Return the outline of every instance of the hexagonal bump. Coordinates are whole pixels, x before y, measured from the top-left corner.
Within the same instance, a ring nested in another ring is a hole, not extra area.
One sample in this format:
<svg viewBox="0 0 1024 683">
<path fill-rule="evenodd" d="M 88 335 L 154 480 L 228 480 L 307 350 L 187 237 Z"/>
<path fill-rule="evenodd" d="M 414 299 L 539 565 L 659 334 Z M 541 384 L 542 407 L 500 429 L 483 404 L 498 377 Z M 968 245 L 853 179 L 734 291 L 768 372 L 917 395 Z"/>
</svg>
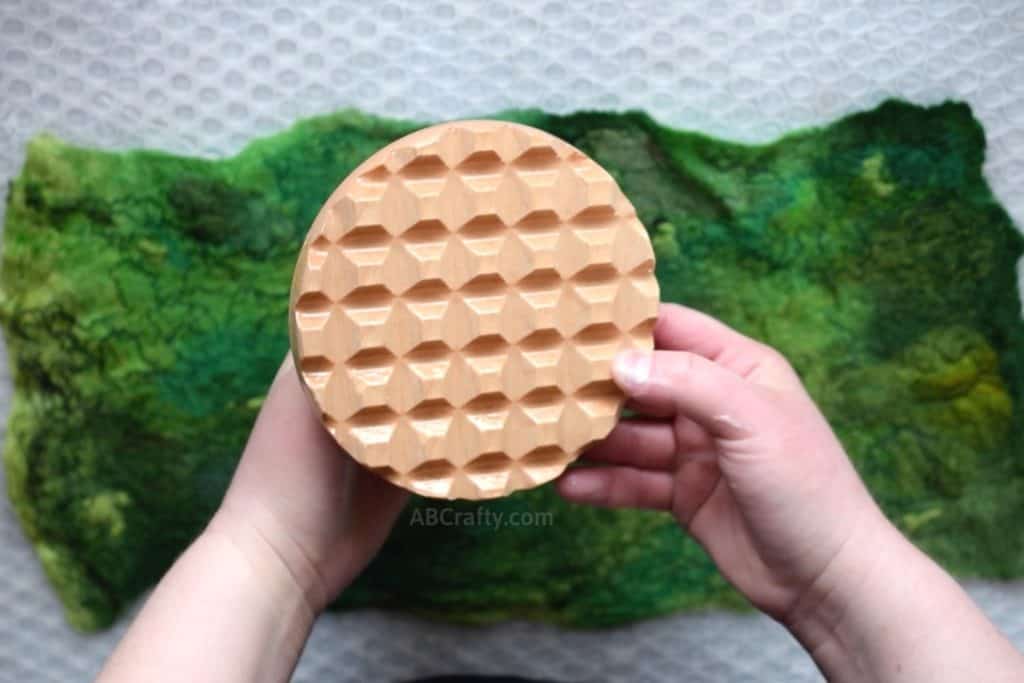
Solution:
<svg viewBox="0 0 1024 683">
<path fill-rule="evenodd" d="M 498 273 L 486 273 L 478 275 L 460 287 L 459 293 L 464 300 L 468 302 L 499 299 L 506 296 L 507 284 Z"/>
<path fill-rule="evenodd" d="M 528 354 L 547 351 L 557 351 L 562 347 L 564 340 L 558 331 L 553 329 L 542 329 L 532 333 L 520 341 L 518 345 L 523 352 Z"/>
<path fill-rule="evenodd" d="M 619 349 L 625 346 L 625 338 L 621 331 L 612 323 L 595 323 L 587 326 L 573 337 L 573 353 L 579 357 L 581 363 L 594 365 L 599 364 L 610 363 Z"/>
<path fill-rule="evenodd" d="M 558 441 L 558 431 L 564 408 L 565 397 L 558 387 L 552 386 L 545 386 L 533 390 L 519 400 L 519 404 L 531 422 L 536 433 L 536 440 L 538 444 L 551 443 Z"/>
<path fill-rule="evenodd" d="M 302 357 L 299 364 L 300 371 L 307 385 L 310 389 L 317 390 L 325 386 L 333 371 L 334 365 L 330 359 L 321 355 Z"/>
<path fill-rule="evenodd" d="M 418 221 L 399 236 L 407 242 L 414 244 L 444 243 L 450 233 L 446 226 L 439 219 L 426 219 Z"/>
<path fill-rule="evenodd" d="M 341 247 L 336 253 L 340 255 L 340 259 L 333 259 L 340 261 L 342 265 L 347 266 L 347 272 L 343 273 L 345 281 L 355 284 L 360 280 L 365 280 L 378 277 L 374 271 L 380 267 L 386 259 L 392 237 L 380 226 L 368 226 L 354 229 L 341 238 Z M 331 273 L 325 273 L 325 277 L 331 277 Z"/>
<path fill-rule="evenodd" d="M 393 295 L 380 285 L 356 288 L 339 303 L 343 316 L 333 316 L 332 318 L 342 318 L 350 321 L 355 327 L 354 334 L 361 335 L 375 329 L 379 333 L 380 329 L 391 313 L 395 299 Z M 336 330 L 332 343 L 338 343 L 351 341 L 337 335 L 342 334 L 341 330 Z M 363 338 L 350 340 L 358 346 L 373 342 Z M 354 330 L 346 330 L 346 335 Z"/>
<path fill-rule="evenodd" d="M 601 322 L 588 325 L 575 334 L 572 339 L 577 346 L 594 346 L 617 345 L 621 337 L 621 332 L 614 322 Z"/>
<path fill-rule="evenodd" d="M 446 426 L 454 413 L 454 407 L 446 400 L 442 398 L 432 398 L 420 402 L 407 411 L 407 416 L 415 429 L 424 433 L 444 435 L 441 426 Z"/>
<path fill-rule="evenodd" d="M 622 276 L 613 264 L 609 263 L 594 263 L 577 272 L 572 278 L 573 282 L 586 286 L 609 284 L 615 283 Z"/>
<path fill-rule="evenodd" d="M 540 484 L 551 480 L 560 475 L 567 466 L 571 459 L 569 455 L 559 447 L 554 445 L 538 447 L 516 460 L 520 468 L 535 484 Z"/>
<path fill-rule="evenodd" d="M 528 233 L 535 233 L 554 232 L 559 230 L 562 226 L 563 222 L 556 212 L 550 209 L 539 209 L 531 211 L 525 215 L 515 224 L 515 228 L 520 231 Z"/>
<path fill-rule="evenodd" d="M 361 448 L 371 448 L 376 445 L 387 446 L 390 442 L 396 427 L 399 417 L 389 406 L 370 406 L 362 409 L 347 418 L 347 430 L 350 436 L 358 443 Z"/>
<path fill-rule="evenodd" d="M 490 357 L 502 355 L 507 352 L 509 344 L 500 335 L 494 334 L 476 337 L 461 349 L 463 354 L 467 357 L 472 358 Z"/>
<path fill-rule="evenodd" d="M 385 164 L 378 164 L 372 168 L 363 172 L 358 176 L 358 180 L 362 183 L 376 185 L 386 183 L 391 175 Z"/>
<path fill-rule="evenodd" d="M 463 471 L 469 479 L 479 490 L 484 496 L 493 495 L 499 495 L 505 491 L 508 485 L 511 473 L 516 467 L 516 463 L 504 453 L 498 452 L 482 454 L 468 463 L 463 467 Z"/>
<path fill-rule="evenodd" d="M 341 301 L 341 306 L 347 311 L 353 311 L 388 308 L 393 302 L 396 297 L 382 285 L 369 285 L 352 289 Z"/>
<path fill-rule="evenodd" d="M 438 398 L 429 398 L 421 402 L 409 410 L 404 418 L 413 429 L 419 441 L 420 452 L 422 457 L 428 460 L 441 459 L 452 459 L 450 445 L 447 439 L 453 419 L 456 414 L 453 407 L 448 401 Z"/>
<path fill-rule="evenodd" d="M 505 164 L 495 150 L 487 149 L 489 150 L 480 150 L 472 153 L 458 164 L 456 171 L 462 175 L 472 177 L 494 175 L 500 174 L 505 169 Z"/>
<path fill-rule="evenodd" d="M 563 279 L 555 269 L 551 268 L 544 268 L 535 270 L 526 275 L 515 283 L 516 289 L 528 293 L 558 290 L 562 287 Z"/>
<path fill-rule="evenodd" d="M 574 234 L 579 242 L 586 247 L 589 257 L 587 265 L 598 263 L 612 263 L 614 255 L 613 244 L 616 230 L 614 226 L 606 227 L 580 228 L 574 229 Z"/>
<path fill-rule="evenodd" d="M 428 341 L 422 343 L 407 353 L 401 362 L 405 363 L 411 372 L 424 382 L 429 383 L 438 383 L 443 381 L 447 375 L 451 362 L 451 352 L 442 341 Z M 428 383 L 425 387 L 428 394 L 440 391 L 437 387 L 431 388 Z"/>
<path fill-rule="evenodd" d="M 608 399 L 618 401 L 622 399 L 624 395 L 622 391 L 614 381 L 610 379 L 602 379 L 587 383 L 577 389 L 574 395 L 577 400 L 582 401 L 598 401 Z"/>
<path fill-rule="evenodd" d="M 459 227 L 458 232 L 465 240 L 470 241 L 494 238 L 503 235 L 508 229 L 499 216 L 493 213 L 488 213 L 475 216 L 471 220 Z"/>
<path fill-rule="evenodd" d="M 620 208 L 632 215 L 636 213 L 630 206 L 614 180 L 606 171 L 596 164 L 586 166 L 572 167 L 570 171 L 582 179 L 586 187 L 586 204 L 578 210 L 583 210 L 586 206 L 597 207 L 610 207 L 613 213 L 618 214 Z"/>
<path fill-rule="evenodd" d="M 417 492 L 434 497 L 447 497 L 450 491 L 455 477 L 456 469 L 451 463 L 443 460 L 431 460 L 418 465 L 405 476 L 410 488 Z"/>
<path fill-rule="evenodd" d="M 600 204 L 588 206 L 574 215 L 570 220 L 577 227 L 590 229 L 611 227 L 618 219 L 614 206 Z"/>
<path fill-rule="evenodd" d="M 306 261 L 309 268 L 314 270 L 321 268 L 329 256 L 330 250 L 333 244 L 325 235 L 320 234 L 310 243 L 307 250 Z"/>
<path fill-rule="evenodd" d="M 493 435 L 499 435 L 506 423 L 508 416 L 508 411 L 511 404 L 508 398 L 500 392 L 490 392 L 476 397 L 460 408 L 466 419 L 476 432 L 476 436 L 480 438 L 487 438 L 488 434 Z"/>
<path fill-rule="evenodd" d="M 616 299 L 621 290 L 620 285 L 620 278 L 616 277 L 612 279 L 590 283 L 579 281 L 574 278 L 571 284 L 571 288 L 586 304 L 594 309 L 592 318 L 611 318 L 614 314 L 613 307 L 616 303 Z"/>
<path fill-rule="evenodd" d="M 321 291 L 309 291 L 301 294 L 296 300 L 294 307 L 295 323 L 298 329 L 305 331 L 316 331 L 324 328 L 330 316 L 334 303 Z"/>
<path fill-rule="evenodd" d="M 485 236 L 483 230 L 471 234 L 459 233 L 456 238 L 461 241 L 468 253 L 467 259 L 471 265 L 467 274 L 471 277 L 483 272 L 496 270 L 497 260 L 508 234 L 502 224 L 500 230 L 491 232 Z"/>
<path fill-rule="evenodd" d="M 519 343 L 519 351 L 527 376 L 533 381 L 554 383 L 557 379 L 557 371 L 565 346 L 561 336 L 554 330 L 541 330 L 531 335 Z"/>
<path fill-rule="evenodd" d="M 323 291 L 310 291 L 300 294 L 295 303 L 295 309 L 305 313 L 316 314 L 320 314 L 329 312 L 334 303 L 329 299 Z"/>
<path fill-rule="evenodd" d="M 463 406 L 463 410 L 469 414 L 492 414 L 506 411 L 511 402 L 508 397 L 499 392 L 491 392 L 485 394 L 479 395 L 471 401 Z"/>
<path fill-rule="evenodd" d="M 648 350 L 653 349 L 653 331 L 657 321 L 656 315 L 644 320 L 628 331 L 631 347 Z"/>
<path fill-rule="evenodd" d="M 359 428 L 383 425 L 394 425 L 397 421 L 399 417 L 397 413 L 388 406 L 379 405 L 364 408 L 348 417 L 347 421 L 351 427 Z"/>
<path fill-rule="evenodd" d="M 392 235 L 381 225 L 371 225 L 352 228 L 344 233 L 338 243 L 346 250 L 357 250 L 386 247 L 392 239 Z"/>
<path fill-rule="evenodd" d="M 441 302 L 446 302 L 451 298 L 452 292 L 446 283 L 439 279 L 427 279 L 418 282 L 404 292 L 400 298 L 405 301 L 415 304 L 421 304 Z"/>
<path fill-rule="evenodd" d="M 451 349 L 441 340 L 429 340 L 420 344 L 408 351 L 405 357 L 411 363 L 417 364 L 424 363 L 432 363 L 442 361 L 448 358 L 451 353 Z"/>
<path fill-rule="evenodd" d="M 534 389 L 522 397 L 518 402 L 526 408 L 537 408 L 557 406 L 561 405 L 564 395 L 558 387 L 554 386 L 547 386 Z"/>
<path fill-rule="evenodd" d="M 613 428 L 626 397 L 612 379 L 591 382 L 577 389 L 574 398 L 582 411 L 588 415 L 593 426 L 596 438 L 602 438 Z"/>
<path fill-rule="evenodd" d="M 346 361 L 345 365 L 348 369 L 350 376 L 367 386 L 381 386 L 386 385 L 392 375 L 397 358 L 390 351 L 382 347 L 362 349 Z"/>
<path fill-rule="evenodd" d="M 553 147 L 546 145 L 538 145 L 530 148 L 521 154 L 513 161 L 513 165 L 518 169 L 527 172 L 536 172 L 554 170 L 562 162 L 557 152 Z"/>
<path fill-rule="evenodd" d="M 420 154 L 398 169 L 398 175 L 410 181 L 414 181 L 443 178 L 447 175 L 449 168 L 442 158 L 435 154 Z"/>
</svg>

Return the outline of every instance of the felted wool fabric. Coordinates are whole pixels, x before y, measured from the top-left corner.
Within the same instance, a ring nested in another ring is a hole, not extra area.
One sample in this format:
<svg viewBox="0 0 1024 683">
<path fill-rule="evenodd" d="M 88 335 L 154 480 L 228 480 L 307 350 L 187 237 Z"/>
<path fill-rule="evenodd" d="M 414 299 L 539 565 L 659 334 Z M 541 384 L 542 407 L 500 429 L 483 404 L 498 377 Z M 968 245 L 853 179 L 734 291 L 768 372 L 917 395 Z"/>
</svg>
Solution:
<svg viewBox="0 0 1024 683">
<path fill-rule="evenodd" d="M 1024 386 L 1024 340 L 1015 272 L 1023 241 L 983 179 L 984 133 L 966 105 L 953 102 L 929 108 L 892 101 L 820 129 L 798 131 L 766 146 L 740 145 L 663 127 L 641 113 L 552 116 L 533 110 L 502 115 L 547 130 L 579 147 L 614 175 L 652 235 L 663 299 L 698 307 L 783 350 L 797 368 L 886 512 L 917 543 L 958 575 L 997 577 L 1024 576 L 1024 455 L 1020 403 Z M 76 148 L 45 136 L 34 139 L 9 195 L 0 286 L 0 314 L 17 383 L 4 455 L 10 498 L 73 625 L 86 631 L 109 625 L 127 603 L 156 581 L 208 518 L 220 500 L 271 378 L 287 349 L 286 314 L 291 273 L 301 240 L 324 199 L 359 162 L 392 140 L 421 126 L 348 111 L 303 122 L 219 162 L 145 151 L 114 153 Z M 570 507 L 549 486 L 485 503 L 414 501 L 375 562 L 341 598 L 340 607 L 382 606 L 475 623 L 520 615 L 582 626 L 615 624 L 682 608 L 742 604 L 699 548 L 665 514 Z M 510 525 L 514 512 L 533 512 L 530 525 Z"/>
</svg>

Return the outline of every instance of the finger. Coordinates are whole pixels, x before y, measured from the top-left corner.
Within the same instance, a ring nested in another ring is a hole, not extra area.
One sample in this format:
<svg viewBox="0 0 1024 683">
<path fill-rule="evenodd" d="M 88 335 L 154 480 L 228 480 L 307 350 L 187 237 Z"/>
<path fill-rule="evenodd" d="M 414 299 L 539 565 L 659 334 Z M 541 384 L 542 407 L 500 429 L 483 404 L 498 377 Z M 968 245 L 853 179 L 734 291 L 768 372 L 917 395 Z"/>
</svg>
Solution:
<svg viewBox="0 0 1024 683">
<path fill-rule="evenodd" d="M 653 471 L 621 466 L 575 468 L 568 471 L 558 480 L 557 490 L 565 499 L 573 502 L 613 508 L 628 507 L 671 510 L 674 479 L 670 473 Z"/>
<path fill-rule="evenodd" d="M 246 450 L 273 453 L 292 453 L 327 452 L 336 458 L 339 448 L 319 419 L 318 413 L 302 385 L 292 358 L 289 353 L 279 369 L 268 392 L 253 429 Z"/>
<path fill-rule="evenodd" d="M 666 420 L 675 417 L 674 407 L 667 409 L 661 405 L 646 403 L 638 399 L 628 398 L 624 405 L 624 408 L 633 412 L 641 415 L 645 418 Z"/>
<path fill-rule="evenodd" d="M 768 352 L 768 347 L 761 343 L 744 335 L 705 313 L 673 303 L 662 303 L 659 309 L 659 314 L 654 331 L 655 348 L 666 350 L 688 351 L 723 364 L 744 375 L 764 359 Z"/>
<path fill-rule="evenodd" d="M 590 461 L 633 466 L 644 469 L 663 470 L 675 467 L 679 463 L 679 458 L 701 453 L 714 453 L 715 446 L 709 434 L 694 422 L 685 418 L 670 421 L 632 419 L 620 421 L 608 436 L 587 450 L 582 456 Z"/>
<path fill-rule="evenodd" d="M 696 422 L 684 416 L 678 416 L 673 420 L 676 437 L 677 450 L 685 454 L 714 452 L 715 448 L 714 440 L 710 434 Z"/>
<path fill-rule="evenodd" d="M 712 436 L 721 439 L 742 439 L 753 435 L 753 428 L 767 417 L 767 405 L 756 392 L 756 388 L 734 372 L 702 356 L 687 351 L 656 351 L 652 353 L 631 350 L 618 353 L 613 366 L 613 377 L 625 393 L 639 402 L 653 407 L 660 412 L 672 409 L 678 415 L 692 419 Z"/>
<path fill-rule="evenodd" d="M 590 461 L 624 465 L 653 470 L 667 470 L 675 465 L 677 448 L 673 424 L 669 422 L 646 420 L 627 420 L 619 422 L 607 437 L 588 449 L 582 456 Z"/>
</svg>

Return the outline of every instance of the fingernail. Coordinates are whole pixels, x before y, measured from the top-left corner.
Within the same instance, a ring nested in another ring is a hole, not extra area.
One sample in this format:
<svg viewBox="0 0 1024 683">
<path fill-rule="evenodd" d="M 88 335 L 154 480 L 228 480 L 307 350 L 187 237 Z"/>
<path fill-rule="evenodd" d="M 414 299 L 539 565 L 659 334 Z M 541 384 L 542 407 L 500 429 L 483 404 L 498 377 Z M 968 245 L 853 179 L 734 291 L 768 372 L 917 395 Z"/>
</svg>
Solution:
<svg viewBox="0 0 1024 683">
<path fill-rule="evenodd" d="M 650 375 L 651 365 L 651 354 L 638 351 L 630 350 L 619 353 L 614 360 L 612 371 L 615 380 L 627 393 L 633 393 L 647 383 Z"/>
</svg>

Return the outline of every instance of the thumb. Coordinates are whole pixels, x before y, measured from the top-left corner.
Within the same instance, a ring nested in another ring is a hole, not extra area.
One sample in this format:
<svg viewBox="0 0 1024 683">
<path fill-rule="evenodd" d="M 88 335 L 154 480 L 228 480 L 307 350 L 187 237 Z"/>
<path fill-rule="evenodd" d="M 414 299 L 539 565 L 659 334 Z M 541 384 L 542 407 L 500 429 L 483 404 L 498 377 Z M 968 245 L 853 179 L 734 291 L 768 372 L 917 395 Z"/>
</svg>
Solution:
<svg viewBox="0 0 1024 683">
<path fill-rule="evenodd" d="M 633 401 L 653 413 L 682 415 L 696 422 L 713 437 L 724 440 L 737 440 L 752 437 L 766 412 L 764 401 L 753 386 L 738 374 L 700 355 L 684 351 L 665 351 L 644 352 L 631 350 L 622 352 L 616 357 L 613 367 L 613 376 L 616 382 Z"/>
</svg>

